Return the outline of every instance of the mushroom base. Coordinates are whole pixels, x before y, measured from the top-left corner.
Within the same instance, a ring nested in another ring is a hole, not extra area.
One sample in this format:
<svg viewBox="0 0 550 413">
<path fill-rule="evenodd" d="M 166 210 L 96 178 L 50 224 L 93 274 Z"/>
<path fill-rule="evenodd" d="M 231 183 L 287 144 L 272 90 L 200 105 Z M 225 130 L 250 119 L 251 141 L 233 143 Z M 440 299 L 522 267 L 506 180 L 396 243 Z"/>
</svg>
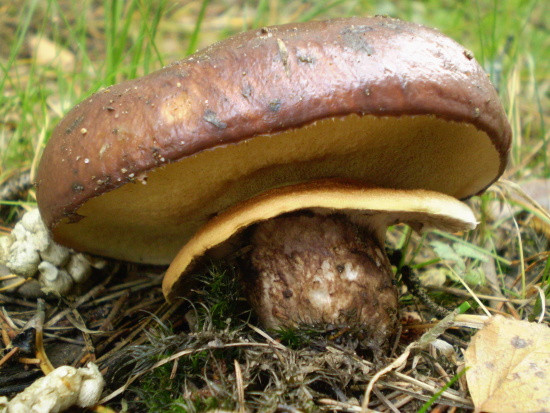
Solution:
<svg viewBox="0 0 550 413">
<path fill-rule="evenodd" d="M 268 328 L 295 327 L 304 324 L 314 325 L 325 324 L 355 326 L 364 330 L 371 345 L 381 345 L 395 332 L 398 310 L 398 296 L 390 263 L 383 249 L 368 231 L 351 223 L 342 215 L 318 215 L 301 213 L 283 216 L 260 223 L 256 226 L 251 237 L 252 250 L 247 265 L 251 267 L 243 271 L 243 281 L 249 301 L 264 325 Z"/>
</svg>

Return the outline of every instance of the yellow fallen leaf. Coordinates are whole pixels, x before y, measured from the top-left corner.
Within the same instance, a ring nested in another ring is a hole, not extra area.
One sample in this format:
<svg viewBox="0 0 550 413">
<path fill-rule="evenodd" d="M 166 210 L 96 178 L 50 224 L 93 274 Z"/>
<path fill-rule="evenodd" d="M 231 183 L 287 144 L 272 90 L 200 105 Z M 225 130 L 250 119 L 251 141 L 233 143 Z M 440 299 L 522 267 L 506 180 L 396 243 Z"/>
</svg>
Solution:
<svg viewBox="0 0 550 413">
<path fill-rule="evenodd" d="M 470 368 L 466 371 L 466 377 L 475 408 L 475 412 L 523 413 L 536 412 L 550 412 L 550 328 L 545 325 L 508 319 L 498 315 L 488 320 L 484 327 L 472 339 L 471 343 L 465 353 L 466 366 Z"/>
</svg>

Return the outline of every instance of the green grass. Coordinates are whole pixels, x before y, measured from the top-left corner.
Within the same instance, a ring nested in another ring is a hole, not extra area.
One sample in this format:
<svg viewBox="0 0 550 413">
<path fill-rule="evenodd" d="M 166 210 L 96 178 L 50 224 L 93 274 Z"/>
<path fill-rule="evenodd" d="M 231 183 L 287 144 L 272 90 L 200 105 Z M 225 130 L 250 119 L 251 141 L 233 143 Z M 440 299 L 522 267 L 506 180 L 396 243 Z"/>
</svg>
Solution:
<svg viewBox="0 0 550 413">
<path fill-rule="evenodd" d="M 512 167 L 521 165 L 525 157 L 532 157 L 529 170 L 548 175 L 550 170 L 549 150 L 533 152 L 542 140 L 548 147 L 548 88 L 550 68 L 548 25 L 549 5 L 541 0 L 477 1 L 360 1 L 356 0 L 338 1 L 303 2 L 289 0 L 244 2 L 239 6 L 231 6 L 232 2 L 203 0 L 187 2 L 183 5 L 164 0 L 160 1 L 144 0 L 89 2 L 50 0 L 45 2 L 20 0 L 5 6 L 6 12 L 0 20 L 0 24 L 17 28 L 13 33 L 6 28 L 2 33 L 4 45 L 0 62 L 0 120 L 0 146 L 2 150 L 0 165 L 4 174 L 30 166 L 61 116 L 78 101 L 102 87 L 150 72 L 207 44 L 242 30 L 277 23 L 353 15 L 387 14 L 436 27 L 471 49 L 497 86 L 510 116 L 516 137 L 512 155 Z M 48 63 L 39 53 L 46 48 L 28 43 L 34 37 L 51 41 L 59 47 L 50 57 L 66 54 L 73 60 L 68 64 L 58 59 Z M 522 168 L 514 172 L 515 178 L 524 175 L 526 170 Z"/>
</svg>

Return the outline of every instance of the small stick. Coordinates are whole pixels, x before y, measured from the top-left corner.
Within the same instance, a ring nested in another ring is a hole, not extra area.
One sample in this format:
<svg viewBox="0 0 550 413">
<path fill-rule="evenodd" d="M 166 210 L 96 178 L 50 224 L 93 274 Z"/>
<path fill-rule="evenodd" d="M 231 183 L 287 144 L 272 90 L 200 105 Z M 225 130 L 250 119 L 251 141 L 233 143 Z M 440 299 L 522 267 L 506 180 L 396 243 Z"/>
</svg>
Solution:
<svg viewBox="0 0 550 413">
<path fill-rule="evenodd" d="M 383 375 L 404 365 L 413 349 L 423 348 L 432 342 L 442 334 L 451 326 L 454 319 L 458 313 L 458 310 L 455 310 L 438 323 L 434 328 L 424 334 L 419 340 L 408 345 L 402 354 L 390 364 L 376 373 L 372 378 L 366 388 L 361 408 L 362 408 L 362 412 L 369 412 L 368 405 L 370 401 L 370 396 L 376 383 Z"/>
<path fill-rule="evenodd" d="M 5 363 L 18 352 L 19 348 L 18 347 L 14 347 L 1 359 L 0 360 L 0 367 Z"/>
<path fill-rule="evenodd" d="M 45 325 L 46 328 L 50 327 L 54 325 L 63 318 L 95 295 L 104 288 L 111 279 L 113 274 L 111 274 L 100 284 L 89 291 L 84 295 L 79 298 L 76 302 L 69 307 L 65 309 L 49 320 Z"/>
<path fill-rule="evenodd" d="M 24 284 L 28 281 L 32 279 L 30 277 L 26 279 L 25 278 L 21 278 L 21 279 L 15 282 L 3 287 L 0 287 L 0 292 L 3 291 L 11 290 L 12 289 L 17 288 Z M 18 278 L 20 277 L 16 276 L 14 277 L 18 277 Z M 12 275 L 14 274 L 9 274 Z"/>
<path fill-rule="evenodd" d="M 35 345 L 36 347 L 35 354 L 38 359 L 40 359 L 40 367 L 46 376 L 55 369 L 47 356 L 43 343 L 43 328 L 45 316 L 45 312 L 44 309 L 45 305 L 44 300 L 38 298 L 38 310 L 37 314 L 31 321 L 35 320 L 34 325 L 36 332 Z"/>
<path fill-rule="evenodd" d="M 14 278 L 18 278 L 19 276 L 15 274 L 6 274 L 8 275 L 0 276 L 0 281 L 4 281 L 9 280 Z"/>
<path fill-rule="evenodd" d="M 119 312 L 122 306 L 129 296 L 129 292 L 126 291 L 122 296 L 120 296 L 113 306 L 110 312 L 103 322 L 99 328 L 100 331 L 112 330 L 112 325 L 110 325 L 115 317 Z"/>
<path fill-rule="evenodd" d="M 41 363 L 41 359 L 34 357 L 36 358 L 21 357 L 20 359 L 19 357 L 19 362 L 23 363 L 24 364 L 29 364 L 38 365 L 38 367 Z"/>
<path fill-rule="evenodd" d="M 374 393 L 382 403 L 388 407 L 392 412 L 396 413 L 400 413 L 400 412 L 394 404 L 387 398 L 384 395 L 377 387 L 374 387 L 373 390 Z"/>
<path fill-rule="evenodd" d="M 0 312 L 0 326 L 2 330 L 2 337 L 4 344 L 4 346 L 8 346 L 13 339 L 14 339 L 17 334 L 16 332 L 17 328 L 13 322 L 7 314 L 3 314 L 3 312 Z"/>
<path fill-rule="evenodd" d="M 239 413 L 246 413 L 245 404 L 244 386 L 243 382 L 242 371 L 239 362 L 235 359 L 234 361 L 236 381 L 237 387 L 238 399 L 239 409 Z"/>
</svg>

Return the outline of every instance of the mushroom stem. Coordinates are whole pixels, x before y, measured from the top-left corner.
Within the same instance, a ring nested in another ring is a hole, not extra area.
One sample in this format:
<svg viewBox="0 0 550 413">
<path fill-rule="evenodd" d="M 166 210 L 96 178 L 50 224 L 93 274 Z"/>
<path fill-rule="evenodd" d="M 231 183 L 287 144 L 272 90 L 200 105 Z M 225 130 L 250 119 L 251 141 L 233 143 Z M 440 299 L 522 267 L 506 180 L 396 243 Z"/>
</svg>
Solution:
<svg viewBox="0 0 550 413">
<path fill-rule="evenodd" d="M 167 271 L 162 286 L 168 301 L 189 292 L 193 271 L 207 255 L 230 254 L 242 248 L 248 234 L 248 242 L 252 247 L 248 254 L 242 254 L 240 259 L 247 259 L 242 275 L 249 300 L 265 327 L 273 328 L 303 324 L 336 324 L 343 327 L 352 326 L 361 330 L 362 341 L 374 350 L 395 332 L 397 313 L 397 293 L 389 260 L 384 251 L 385 232 L 388 226 L 402 221 L 418 231 L 433 228 L 452 232 L 473 229 L 476 225 L 476 218 L 468 206 L 454 198 L 434 191 L 373 188 L 361 182 L 333 179 L 302 183 L 270 190 L 240 203 L 212 218 L 180 251 Z"/>
<path fill-rule="evenodd" d="M 349 325 L 359 326 L 370 334 L 374 343 L 382 343 L 394 333 L 397 320 L 398 296 L 390 263 L 382 246 L 377 238 L 376 228 L 359 227 L 340 214 L 322 215 L 303 212 L 285 215 L 257 224 L 251 237 L 252 248 L 247 266 L 243 273 L 243 281 L 248 299 L 264 325 L 269 328 L 292 327 L 304 324 L 316 325 L 320 324 Z"/>
</svg>

